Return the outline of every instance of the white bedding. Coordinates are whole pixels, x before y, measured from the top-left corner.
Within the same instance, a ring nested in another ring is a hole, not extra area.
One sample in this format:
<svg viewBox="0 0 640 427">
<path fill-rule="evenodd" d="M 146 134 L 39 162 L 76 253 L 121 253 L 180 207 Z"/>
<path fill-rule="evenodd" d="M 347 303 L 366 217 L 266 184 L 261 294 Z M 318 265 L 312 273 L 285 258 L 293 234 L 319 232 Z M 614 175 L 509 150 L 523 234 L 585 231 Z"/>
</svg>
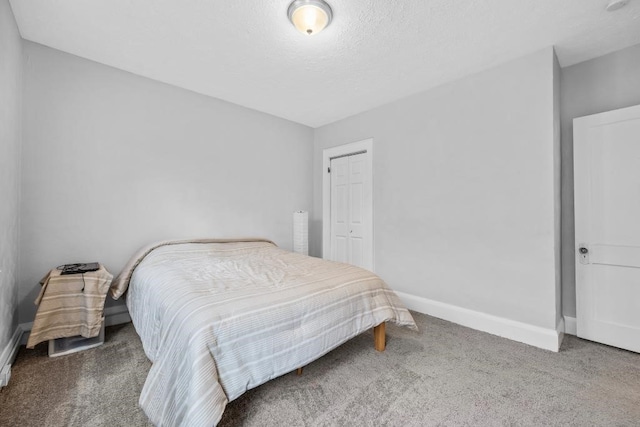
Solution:
<svg viewBox="0 0 640 427">
<path fill-rule="evenodd" d="M 228 402 L 238 397 L 247 390 L 309 363 L 353 337 L 385 321 L 416 328 L 413 319 L 394 293 L 374 274 L 354 266 L 318 259 L 285 251 L 266 241 L 172 244 L 154 249 L 134 268 L 128 288 L 127 305 L 135 327 L 141 338 L 146 354 L 153 363 L 140 397 L 140 405 L 154 424 L 166 426 L 210 426 L 218 423 Z"/>
</svg>

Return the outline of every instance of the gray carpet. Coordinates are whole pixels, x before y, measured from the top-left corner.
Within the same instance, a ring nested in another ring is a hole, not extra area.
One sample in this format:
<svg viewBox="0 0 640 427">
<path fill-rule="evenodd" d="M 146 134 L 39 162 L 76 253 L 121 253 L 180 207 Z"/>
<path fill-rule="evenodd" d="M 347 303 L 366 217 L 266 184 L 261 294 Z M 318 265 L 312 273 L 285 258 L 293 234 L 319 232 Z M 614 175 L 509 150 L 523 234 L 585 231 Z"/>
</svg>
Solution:
<svg viewBox="0 0 640 427">
<path fill-rule="evenodd" d="M 485 426 L 640 426 L 640 355 L 567 336 L 559 353 L 553 353 L 476 331 L 424 315 L 414 314 L 420 329 L 418 333 L 389 325 L 387 329 L 388 345 L 384 353 L 374 352 L 371 333 L 359 336 L 305 368 L 303 377 L 289 374 L 249 391 L 227 406 L 221 426 Z M 132 324 L 107 328 L 105 345 L 97 348 L 59 358 L 47 358 L 45 343 L 32 350 L 21 349 L 13 368 L 11 383 L 0 392 L 0 426 L 144 426 L 149 424 L 137 404 L 137 399 L 150 364 L 146 359 Z"/>
</svg>

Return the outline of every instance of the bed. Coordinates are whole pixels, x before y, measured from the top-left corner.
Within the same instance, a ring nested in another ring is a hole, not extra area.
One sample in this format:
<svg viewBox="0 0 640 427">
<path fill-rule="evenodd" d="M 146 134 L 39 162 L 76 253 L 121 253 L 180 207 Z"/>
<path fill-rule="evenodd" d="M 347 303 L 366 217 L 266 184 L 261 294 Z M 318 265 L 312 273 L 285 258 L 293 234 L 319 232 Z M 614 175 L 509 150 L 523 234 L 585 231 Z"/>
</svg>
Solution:
<svg viewBox="0 0 640 427">
<path fill-rule="evenodd" d="M 384 321 L 416 329 L 412 317 L 392 290 L 377 275 L 358 267 L 297 254 L 281 249 L 267 239 L 172 241 L 151 245 L 139 251 L 114 281 L 110 294 L 116 299 L 127 292 L 126 303 L 134 326 L 141 339 L 144 350 L 152 365 L 140 396 L 140 405 L 154 425 L 210 426 L 218 423 L 226 405 L 246 391 L 274 378 L 302 367 L 356 336 L 376 326 L 376 346 L 384 345 Z"/>
</svg>

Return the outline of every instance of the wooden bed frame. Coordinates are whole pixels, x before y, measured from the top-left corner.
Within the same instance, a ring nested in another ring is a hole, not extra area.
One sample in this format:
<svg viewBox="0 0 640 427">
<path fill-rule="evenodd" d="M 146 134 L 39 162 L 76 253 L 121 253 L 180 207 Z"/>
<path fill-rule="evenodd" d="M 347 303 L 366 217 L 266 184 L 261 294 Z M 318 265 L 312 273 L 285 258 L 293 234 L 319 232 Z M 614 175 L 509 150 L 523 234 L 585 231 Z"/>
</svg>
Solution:
<svg viewBox="0 0 640 427">
<path fill-rule="evenodd" d="M 373 328 L 374 340 L 374 346 L 375 350 L 381 352 L 385 351 L 386 341 L 385 322 L 383 322 Z M 296 373 L 299 377 L 303 372 L 303 367 L 299 367 L 301 368 L 297 368 Z"/>
</svg>

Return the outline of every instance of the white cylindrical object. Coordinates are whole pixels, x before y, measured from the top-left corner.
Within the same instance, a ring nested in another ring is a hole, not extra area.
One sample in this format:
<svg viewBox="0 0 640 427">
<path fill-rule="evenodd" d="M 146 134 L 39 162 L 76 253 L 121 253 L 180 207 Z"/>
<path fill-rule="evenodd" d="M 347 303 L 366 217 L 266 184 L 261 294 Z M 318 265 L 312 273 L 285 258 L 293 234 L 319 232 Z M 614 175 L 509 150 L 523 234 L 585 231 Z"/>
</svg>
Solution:
<svg viewBox="0 0 640 427">
<path fill-rule="evenodd" d="M 293 213 L 293 252 L 308 255 L 308 211 L 297 211 Z"/>
</svg>

